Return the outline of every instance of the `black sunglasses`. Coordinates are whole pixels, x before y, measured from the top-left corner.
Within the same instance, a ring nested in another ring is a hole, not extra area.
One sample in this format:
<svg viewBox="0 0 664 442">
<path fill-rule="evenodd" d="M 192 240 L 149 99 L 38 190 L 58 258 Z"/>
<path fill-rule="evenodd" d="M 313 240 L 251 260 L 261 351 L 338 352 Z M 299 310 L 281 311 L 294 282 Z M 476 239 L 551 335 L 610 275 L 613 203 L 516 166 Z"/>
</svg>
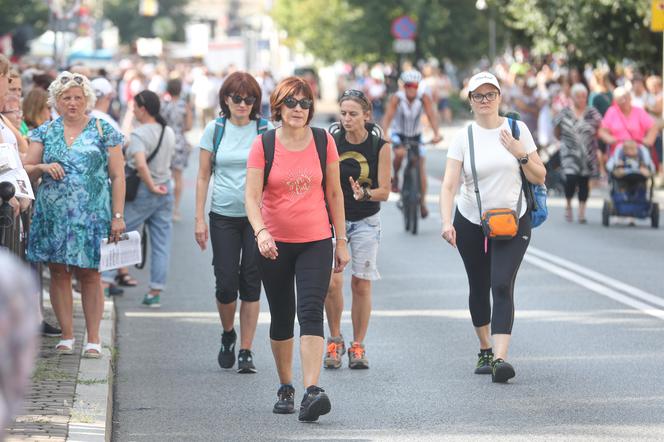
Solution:
<svg viewBox="0 0 664 442">
<path fill-rule="evenodd" d="M 84 83 L 84 79 L 83 77 L 79 75 L 67 76 L 66 75 L 61 77 L 60 81 L 62 85 L 64 85 L 71 81 L 73 81 L 80 85 Z"/>
<path fill-rule="evenodd" d="M 306 110 L 311 108 L 313 101 L 309 99 L 304 98 L 299 100 L 291 96 L 284 99 L 283 104 L 290 109 L 294 109 L 299 103 L 301 109 Z"/>
<path fill-rule="evenodd" d="M 242 97 L 241 96 L 236 94 L 237 95 L 229 95 L 229 96 L 234 104 L 240 104 L 243 100 L 246 105 L 251 106 L 256 102 L 256 97 L 252 96 Z"/>
<path fill-rule="evenodd" d="M 346 97 L 354 97 L 358 98 L 362 100 L 368 104 L 368 100 L 364 93 L 362 91 L 354 89 L 349 89 L 345 91 L 344 91 L 341 97 L 342 99 Z"/>
</svg>

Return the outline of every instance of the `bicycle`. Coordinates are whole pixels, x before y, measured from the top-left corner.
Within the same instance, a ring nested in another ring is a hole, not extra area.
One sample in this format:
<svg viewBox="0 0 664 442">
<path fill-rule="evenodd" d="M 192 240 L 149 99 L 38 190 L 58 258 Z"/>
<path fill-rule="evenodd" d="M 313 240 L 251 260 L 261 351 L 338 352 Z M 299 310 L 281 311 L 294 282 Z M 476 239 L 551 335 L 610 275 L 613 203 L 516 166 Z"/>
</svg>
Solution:
<svg viewBox="0 0 664 442">
<path fill-rule="evenodd" d="M 403 139 L 403 145 L 407 150 L 407 159 L 403 174 L 403 182 L 401 190 L 401 197 L 399 206 L 403 212 L 405 230 L 410 231 L 413 235 L 417 234 L 420 214 L 421 195 L 422 191 L 421 182 L 420 157 L 420 146 L 423 144 L 418 137 Z"/>
</svg>

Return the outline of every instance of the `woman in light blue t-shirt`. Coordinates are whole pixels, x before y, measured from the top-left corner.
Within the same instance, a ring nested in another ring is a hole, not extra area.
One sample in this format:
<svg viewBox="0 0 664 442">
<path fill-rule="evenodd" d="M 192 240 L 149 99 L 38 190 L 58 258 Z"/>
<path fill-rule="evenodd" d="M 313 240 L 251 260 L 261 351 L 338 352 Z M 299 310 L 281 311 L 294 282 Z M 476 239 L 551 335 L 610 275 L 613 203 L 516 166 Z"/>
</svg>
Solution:
<svg viewBox="0 0 664 442">
<path fill-rule="evenodd" d="M 235 72 L 225 80 L 219 92 L 222 117 L 207 124 L 199 144 L 200 156 L 196 192 L 195 238 L 202 251 L 206 248 L 209 236 L 212 243 L 217 305 L 223 330 L 218 358 L 219 365 L 223 368 L 232 368 L 235 363 L 235 346 L 237 338 L 234 323 L 238 294 L 241 301 L 240 314 L 240 346 L 237 372 L 242 373 L 256 373 L 251 350 L 259 313 L 260 282 L 254 233 L 245 213 L 244 200 L 247 160 L 252 143 L 259 133 L 272 128 L 270 124 L 260 118 L 261 90 L 256 80 L 249 73 Z M 204 214 L 209 185 L 212 176 L 213 186 L 209 229 Z"/>
</svg>

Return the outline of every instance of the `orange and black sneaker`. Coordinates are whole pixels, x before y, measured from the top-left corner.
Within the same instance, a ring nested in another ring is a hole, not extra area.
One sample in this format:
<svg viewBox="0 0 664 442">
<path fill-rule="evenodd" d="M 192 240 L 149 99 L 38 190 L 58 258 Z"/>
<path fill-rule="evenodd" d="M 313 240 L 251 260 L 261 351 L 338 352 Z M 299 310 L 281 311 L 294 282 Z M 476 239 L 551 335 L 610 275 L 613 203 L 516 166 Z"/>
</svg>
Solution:
<svg viewBox="0 0 664 442">
<path fill-rule="evenodd" d="M 348 350 L 349 356 L 349 368 L 354 369 L 368 369 L 369 367 L 368 359 L 366 358 L 365 349 L 364 345 L 358 342 L 352 342 L 351 346 Z"/>
<path fill-rule="evenodd" d="M 324 360 L 324 368 L 329 369 L 336 369 L 340 368 L 342 364 L 342 360 L 341 358 L 346 350 L 342 335 L 338 337 L 327 338 L 327 345 L 326 352 Z"/>
</svg>

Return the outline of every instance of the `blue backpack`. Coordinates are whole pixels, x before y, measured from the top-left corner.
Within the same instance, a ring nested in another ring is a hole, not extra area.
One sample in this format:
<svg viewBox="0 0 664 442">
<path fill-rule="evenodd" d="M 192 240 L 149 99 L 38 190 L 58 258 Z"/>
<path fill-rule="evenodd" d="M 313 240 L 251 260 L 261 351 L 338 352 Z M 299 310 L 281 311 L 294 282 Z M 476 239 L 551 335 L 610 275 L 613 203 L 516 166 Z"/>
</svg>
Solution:
<svg viewBox="0 0 664 442">
<path fill-rule="evenodd" d="M 546 220 L 548 215 L 547 202 L 547 189 L 545 185 L 541 185 L 529 183 L 523 171 L 523 169 L 520 165 L 520 172 L 522 179 L 524 194 L 526 198 L 528 206 L 531 211 L 531 224 L 533 228 L 539 226 Z M 507 118 L 513 137 L 518 140 L 520 137 L 520 131 L 515 119 L 508 116 Z"/>
<path fill-rule="evenodd" d="M 215 121 L 215 127 L 213 137 L 212 168 L 212 173 L 214 173 L 216 158 L 220 143 L 222 139 L 224 132 L 227 119 L 224 115 L 223 117 L 218 117 Z M 257 134 L 260 135 L 264 133 L 268 130 L 268 120 L 262 118 L 257 121 Z"/>
</svg>

